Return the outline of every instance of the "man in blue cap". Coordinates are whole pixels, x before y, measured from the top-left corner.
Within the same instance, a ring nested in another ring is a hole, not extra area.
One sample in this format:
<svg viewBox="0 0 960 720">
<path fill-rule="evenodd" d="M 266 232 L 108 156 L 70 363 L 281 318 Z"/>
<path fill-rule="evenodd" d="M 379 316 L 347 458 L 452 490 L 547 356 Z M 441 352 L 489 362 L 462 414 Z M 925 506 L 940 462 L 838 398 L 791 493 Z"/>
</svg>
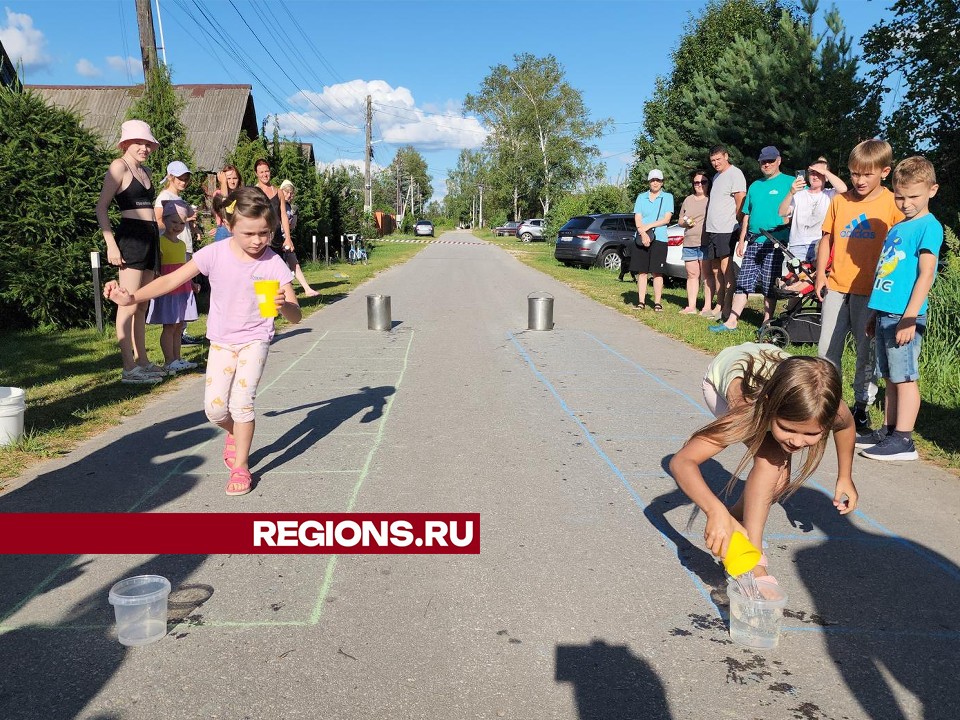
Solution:
<svg viewBox="0 0 960 720">
<path fill-rule="evenodd" d="M 738 243 L 735 252 L 743 260 L 737 282 L 730 314 L 725 323 L 709 327 L 711 332 L 731 332 L 736 329 L 741 314 L 747 303 L 748 294 L 754 291 L 759 281 L 764 298 L 764 323 L 770 320 L 775 312 L 776 300 L 774 293 L 776 277 L 780 274 L 783 262 L 783 254 L 780 246 L 772 242 L 761 234 L 761 230 L 771 231 L 781 226 L 785 226 L 773 234 L 779 239 L 787 241 L 789 230 L 779 212 L 780 204 L 790 191 L 794 178 L 780 172 L 781 157 L 777 147 L 767 146 L 761 150 L 758 159 L 763 177 L 750 185 L 742 208 L 743 216 Z"/>
</svg>

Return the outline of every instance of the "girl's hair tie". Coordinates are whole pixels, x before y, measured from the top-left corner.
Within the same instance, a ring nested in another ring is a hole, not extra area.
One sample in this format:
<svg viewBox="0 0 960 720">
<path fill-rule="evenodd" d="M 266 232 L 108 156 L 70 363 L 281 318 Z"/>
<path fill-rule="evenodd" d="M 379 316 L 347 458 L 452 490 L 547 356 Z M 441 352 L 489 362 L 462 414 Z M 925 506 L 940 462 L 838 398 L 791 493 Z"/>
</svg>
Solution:
<svg viewBox="0 0 960 720">
<path fill-rule="evenodd" d="M 224 207 L 225 212 L 228 214 L 232 215 L 234 213 L 236 205 L 237 200 L 235 200 L 228 205 Z"/>
</svg>

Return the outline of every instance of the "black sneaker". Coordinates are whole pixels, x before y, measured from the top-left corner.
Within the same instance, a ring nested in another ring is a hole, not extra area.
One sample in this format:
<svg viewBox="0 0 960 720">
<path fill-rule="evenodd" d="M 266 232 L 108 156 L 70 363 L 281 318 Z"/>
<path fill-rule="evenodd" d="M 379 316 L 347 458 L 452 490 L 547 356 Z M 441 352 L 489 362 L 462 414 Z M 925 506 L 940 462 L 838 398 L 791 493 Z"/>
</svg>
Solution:
<svg viewBox="0 0 960 720">
<path fill-rule="evenodd" d="M 858 405 L 851 409 L 857 431 L 864 431 L 869 432 L 871 431 L 869 414 L 865 406 Z"/>
<path fill-rule="evenodd" d="M 910 461 L 919 459 L 913 440 L 895 435 L 891 435 L 884 438 L 875 446 L 863 450 L 859 453 L 864 457 L 876 460 L 887 461 Z"/>
<path fill-rule="evenodd" d="M 204 340 L 200 338 L 197 338 L 186 333 L 182 333 L 181 344 L 184 345 L 200 345 L 204 344 Z"/>
<path fill-rule="evenodd" d="M 879 429 L 866 432 L 858 431 L 855 443 L 855 447 L 861 449 L 873 447 L 881 442 L 888 434 L 886 426 L 883 426 Z"/>
</svg>

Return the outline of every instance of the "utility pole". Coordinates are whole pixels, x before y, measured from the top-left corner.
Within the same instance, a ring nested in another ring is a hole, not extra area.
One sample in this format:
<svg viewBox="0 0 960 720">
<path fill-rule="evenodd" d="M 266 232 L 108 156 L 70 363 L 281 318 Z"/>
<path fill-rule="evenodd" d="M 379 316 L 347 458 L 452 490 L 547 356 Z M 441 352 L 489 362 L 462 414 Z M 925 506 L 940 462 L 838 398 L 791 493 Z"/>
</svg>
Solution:
<svg viewBox="0 0 960 720">
<path fill-rule="evenodd" d="M 149 81 L 152 71 L 158 67 L 152 10 L 150 0 L 135 0 L 144 75 L 145 83 Z"/>
<path fill-rule="evenodd" d="M 483 228 L 483 192 L 484 188 L 483 184 L 478 184 L 479 194 L 479 227 Z"/>
<path fill-rule="evenodd" d="M 370 95 L 366 96 L 366 142 L 365 165 L 365 183 L 364 206 L 364 214 L 372 212 L 372 188 L 371 173 L 372 141 L 372 99 Z"/>
</svg>

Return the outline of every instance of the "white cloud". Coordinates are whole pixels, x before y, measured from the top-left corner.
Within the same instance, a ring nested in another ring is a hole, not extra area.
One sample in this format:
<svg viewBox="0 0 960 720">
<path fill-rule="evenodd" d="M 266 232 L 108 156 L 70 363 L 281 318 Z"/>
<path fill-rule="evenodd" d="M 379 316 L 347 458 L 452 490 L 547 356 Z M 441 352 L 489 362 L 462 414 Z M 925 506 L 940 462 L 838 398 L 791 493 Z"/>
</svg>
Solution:
<svg viewBox="0 0 960 720">
<path fill-rule="evenodd" d="M 134 75 L 142 75 L 142 59 L 129 56 L 125 58 L 118 56 L 110 56 L 105 58 L 108 65 L 113 71 Z"/>
<path fill-rule="evenodd" d="M 0 27 L 0 40 L 15 67 L 22 63 L 25 70 L 33 70 L 43 68 L 49 65 L 53 59 L 46 52 L 47 41 L 42 32 L 34 27 L 31 16 L 13 12 L 6 7 L 6 26 Z"/>
<path fill-rule="evenodd" d="M 101 75 L 101 70 L 91 62 L 85 58 L 81 58 L 76 64 L 75 69 L 78 74 L 84 77 L 95 77 Z"/>
<path fill-rule="evenodd" d="M 364 161 L 361 159 L 353 159 L 339 158 L 330 162 L 317 161 L 317 167 L 318 171 L 322 171 L 331 168 L 343 167 L 354 170 L 363 175 L 364 171 Z M 378 164 L 372 161 L 371 166 L 371 171 L 374 175 L 384 169 Z"/>
<path fill-rule="evenodd" d="M 362 142 L 364 130 L 367 94 L 372 97 L 375 137 L 395 145 L 411 145 L 421 151 L 475 148 L 481 146 L 488 132 L 475 117 L 463 117 L 459 115 L 459 105 L 452 100 L 445 103 L 442 110 L 434 106 L 418 108 L 410 90 L 403 87 L 394 88 L 383 80 L 365 81 L 360 79 L 325 87 L 321 92 L 302 90 L 289 99 L 296 111 L 278 115 L 278 123 L 283 134 L 296 134 L 301 137 L 337 135 L 353 143 Z"/>
</svg>

